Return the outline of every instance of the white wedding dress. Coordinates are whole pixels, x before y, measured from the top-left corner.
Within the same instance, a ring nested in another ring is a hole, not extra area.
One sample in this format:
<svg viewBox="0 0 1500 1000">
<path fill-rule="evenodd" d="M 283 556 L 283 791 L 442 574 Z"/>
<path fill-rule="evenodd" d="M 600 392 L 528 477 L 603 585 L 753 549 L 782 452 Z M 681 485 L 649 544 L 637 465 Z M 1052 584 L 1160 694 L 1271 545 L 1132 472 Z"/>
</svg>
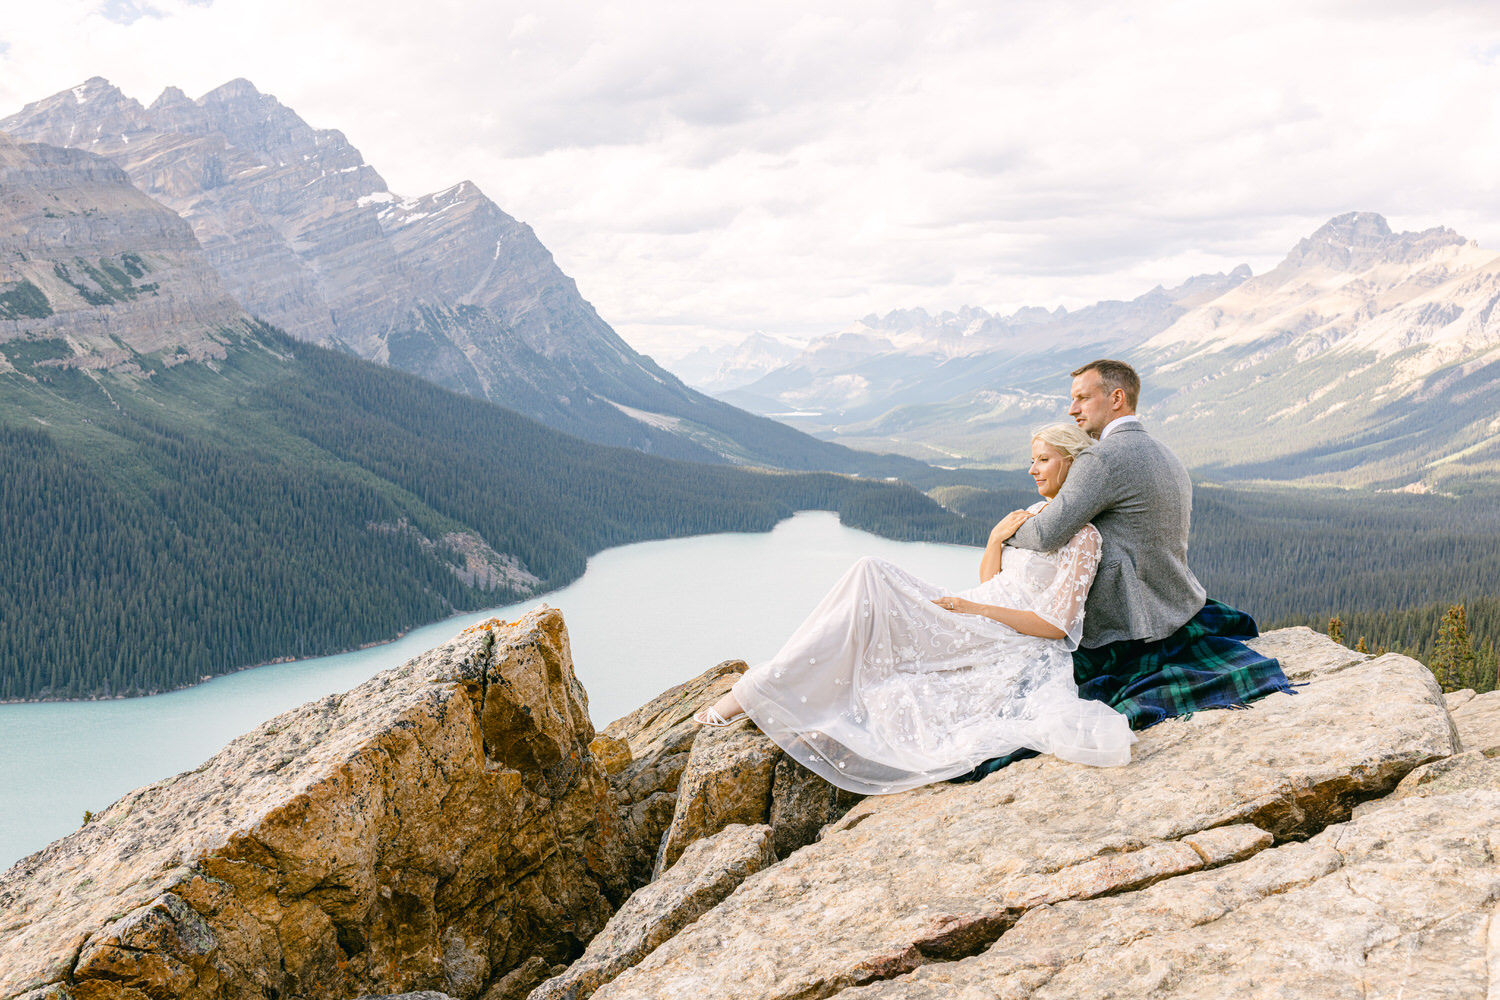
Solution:
<svg viewBox="0 0 1500 1000">
<path fill-rule="evenodd" d="M 1125 717 L 1102 703 L 1078 698 L 1071 657 L 1081 633 L 1085 599 L 1099 561 L 1101 542 L 1097 529 L 1088 524 L 1056 553 L 1039 553 L 1008 546 L 1002 552 L 1001 571 L 989 581 L 957 595 L 979 603 L 1032 611 L 1067 634 L 1061 641 L 1028 636 L 985 617 L 946 611 L 930 601 L 948 592 L 877 558 L 861 558 L 840 580 L 772 660 L 748 670 L 732 689 L 739 703 L 760 729 L 794 758 L 838 787 L 865 794 L 894 792 L 964 774 L 982 762 L 1026 747 L 1079 763 L 1106 766 L 1127 764 L 1135 737 Z"/>
</svg>

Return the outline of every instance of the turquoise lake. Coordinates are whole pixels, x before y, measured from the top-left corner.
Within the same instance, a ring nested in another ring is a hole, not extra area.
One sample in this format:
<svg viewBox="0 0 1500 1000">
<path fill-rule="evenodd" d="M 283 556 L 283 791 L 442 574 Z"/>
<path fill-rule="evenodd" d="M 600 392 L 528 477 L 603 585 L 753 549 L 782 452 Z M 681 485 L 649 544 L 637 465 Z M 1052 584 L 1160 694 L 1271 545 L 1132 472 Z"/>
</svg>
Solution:
<svg viewBox="0 0 1500 1000">
<path fill-rule="evenodd" d="M 230 741 L 273 715 L 330 693 L 343 691 L 452 637 L 466 626 L 498 615 L 510 618 L 543 602 L 561 610 L 568 625 L 577 675 L 588 693 L 592 720 L 599 729 L 666 689 L 725 659 L 766 660 L 855 559 L 868 555 L 883 557 L 937 584 L 957 591 L 977 584 L 978 548 L 892 541 L 842 526 L 833 513 L 805 511 L 764 534 L 724 534 L 636 544 L 602 552 L 590 560 L 585 575 L 566 588 L 517 604 L 461 615 L 415 630 L 395 642 L 350 653 L 254 668 L 165 695 L 110 701 L 0 705 L 0 869 L 77 828 L 85 810 L 99 811 L 127 791 L 199 765 Z"/>
</svg>

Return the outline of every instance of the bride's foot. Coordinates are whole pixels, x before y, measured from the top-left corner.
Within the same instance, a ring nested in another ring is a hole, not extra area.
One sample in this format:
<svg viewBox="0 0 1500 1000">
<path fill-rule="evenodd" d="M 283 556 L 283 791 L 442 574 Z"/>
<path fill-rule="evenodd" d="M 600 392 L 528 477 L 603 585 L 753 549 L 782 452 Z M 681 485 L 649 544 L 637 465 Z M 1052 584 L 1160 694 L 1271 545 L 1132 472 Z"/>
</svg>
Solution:
<svg viewBox="0 0 1500 1000">
<path fill-rule="evenodd" d="M 712 727 L 725 727 L 737 721 L 746 715 L 737 700 L 732 693 L 726 695 L 713 705 L 700 710 L 693 715 L 693 720 L 701 725 Z"/>
<path fill-rule="evenodd" d="M 692 716 L 693 721 L 701 725 L 711 727 L 726 727 L 743 718 L 745 714 L 741 711 L 727 718 L 720 714 L 713 705 L 700 710 Z"/>
</svg>

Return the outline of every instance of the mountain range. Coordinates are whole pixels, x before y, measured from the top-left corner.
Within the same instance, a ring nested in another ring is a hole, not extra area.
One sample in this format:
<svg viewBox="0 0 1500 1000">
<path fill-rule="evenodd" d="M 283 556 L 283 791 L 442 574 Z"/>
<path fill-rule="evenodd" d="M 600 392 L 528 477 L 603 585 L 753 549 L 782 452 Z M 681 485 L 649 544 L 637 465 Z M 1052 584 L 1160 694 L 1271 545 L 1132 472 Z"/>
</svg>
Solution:
<svg viewBox="0 0 1500 1000">
<path fill-rule="evenodd" d="M 1349 213 L 1333 219 L 1296 245 L 1275 268 L 1256 276 L 1244 265 L 1226 274 L 1200 275 L 1171 290 L 1158 287 L 1130 302 L 1103 302 L 1074 312 L 1028 308 L 1003 317 L 972 308 L 933 316 L 916 309 L 869 317 L 838 333 L 817 339 L 791 361 L 718 392 L 725 400 L 765 414 L 797 413 L 796 426 L 838 442 L 958 465 L 1024 465 L 1029 428 L 1065 416 L 1069 370 L 1094 357 L 1129 359 L 1143 375 L 1142 413 L 1200 476 L 1227 481 L 1262 480 L 1411 489 L 1454 489 L 1500 477 L 1500 316 L 1500 256 L 1445 228 L 1395 234 L 1377 213 Z"/>
<path fill-rule="evenodd" d="M 309 127 L 295 112 L 244 80 L 234 80 L 195 99 L 170 86 L 147 107 L 98 76 L 0 119 L 0 129 L 14 138 L 95 153 L 119 166 L 138 190 L 184 219 L 228 295 L 253 316 L 298 338 L 407 371 L 459 392 L 496 402 L 585 439 L 683 459 L 919 477 L 924 470 L 906 459 L 880 459 L 821 442 L 698 393 L 624 342 L 582 296 L 529 227 L 508 215 L 468 180 L 415 198 L 396 195 L 339 131 Z"/>
<path fill-rule="evenodd" d="M 965 521 L 906 484 L 811 472 L 776 472 L 676 460 L 581 440 L 496 404 L 447 390 L 425 379 L 290 337 L 240 308 L 181 216 L 139 191 L 125 171 L 99 155 L 0 136 L 0 567 L 0 700 L 150 693 L 270 659 L 330 652 L 379 640 L 456 611 L 500 604 L 555 588 L 583 573 L 589 554 L 631 541 L 717 531 L 764 531 L 797 509 L 837 509 L 846 523 L 901 536 L 972 542 L 981 525 Z"/>
</svg>

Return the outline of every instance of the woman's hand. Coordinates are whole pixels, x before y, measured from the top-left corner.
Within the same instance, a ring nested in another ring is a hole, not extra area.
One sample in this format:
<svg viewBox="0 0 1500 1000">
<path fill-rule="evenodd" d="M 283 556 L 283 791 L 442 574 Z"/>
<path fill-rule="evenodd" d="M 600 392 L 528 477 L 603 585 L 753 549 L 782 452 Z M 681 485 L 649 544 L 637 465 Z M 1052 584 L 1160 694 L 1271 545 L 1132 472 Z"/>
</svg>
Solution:
<svg viewBox="0 0 1500 1000">
<path fill-rule="evenodd" d="M 989 539 L 990 543 L 1003 542 L 1013 536 L 1022 524 L 1036 515 L 1026 510 L 1017 510 L 1007 515 L 993 528 Z"/>
<path fill-rule="evenodd" d="M 1064 639 L 1067 635 L 1064 631 L 1033 612 L 1017 610 L 1000 606 L 986 605 L 954 596 L 945 596 L 931 601 L 936 605 L 954 613 L 982 616 L 997 622 L 1025 635 L 1054 640 Z"/>
</svg>

